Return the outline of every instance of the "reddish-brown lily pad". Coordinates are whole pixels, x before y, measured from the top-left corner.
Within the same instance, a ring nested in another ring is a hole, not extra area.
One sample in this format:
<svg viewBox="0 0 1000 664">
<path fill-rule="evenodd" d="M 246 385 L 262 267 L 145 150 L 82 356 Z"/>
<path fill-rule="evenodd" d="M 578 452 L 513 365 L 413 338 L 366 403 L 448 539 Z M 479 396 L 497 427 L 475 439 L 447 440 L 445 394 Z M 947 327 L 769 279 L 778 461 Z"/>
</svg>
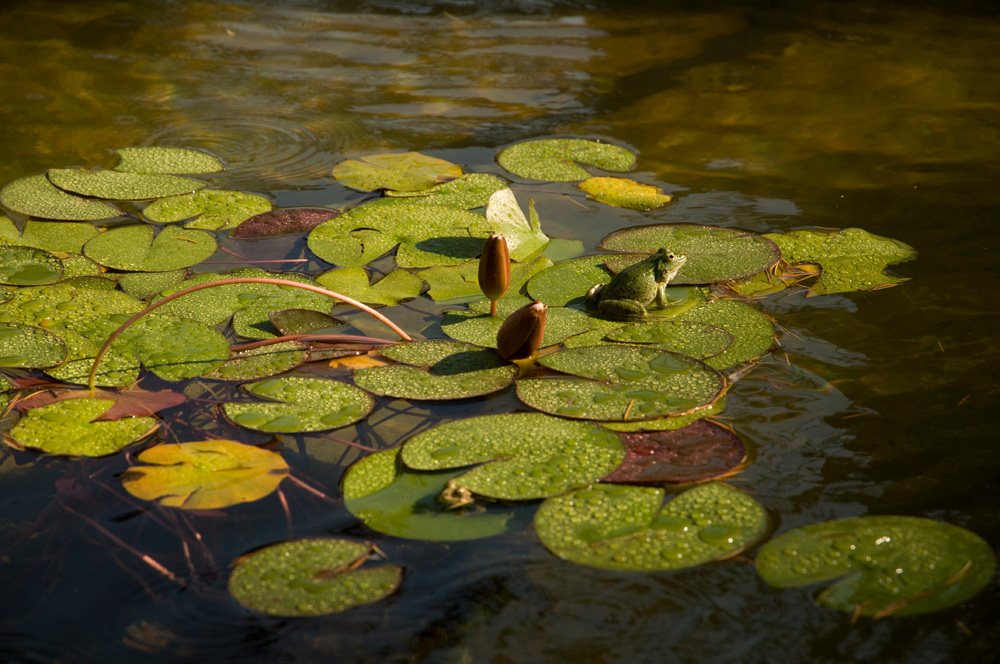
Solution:
<svg viewBox="0 0 1000 664">
<path fill-rule="evenodd" d="M 231 237 L 239 239 L 254 239 L 308 232 L 320 224 L 339 215 L 339 211 L 320 208 L 300 208 L 296 209 L 278 209 L 261 213 L 247 219 L 239 224 L 231 233 Z"/>
<path fill-rule="evenodd" d="M 603 482 L 642 484 L 680 483 L 704 481 L 728 475 L 742 463 L 746 456 L 746 447 L 737 435 L 719 425 L 700 419 L 692 424 L 676 430 L 618 434 L 626 448 L 626 455 L 622 463 L 615 471 L 603 478 Z"/>
</svg>

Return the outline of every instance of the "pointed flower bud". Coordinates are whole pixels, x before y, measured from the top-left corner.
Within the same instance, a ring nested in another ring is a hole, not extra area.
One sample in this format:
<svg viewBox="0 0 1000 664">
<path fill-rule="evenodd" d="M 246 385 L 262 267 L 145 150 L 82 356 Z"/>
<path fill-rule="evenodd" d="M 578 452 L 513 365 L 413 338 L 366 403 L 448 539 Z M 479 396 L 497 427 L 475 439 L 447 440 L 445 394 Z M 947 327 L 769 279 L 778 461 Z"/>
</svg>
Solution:
<svg viewBox="0 0 1000 664">
<path fill-rule="evenodd" d="M 497 333 L 497 350 L 501 357 L 508 360 L 524 359 L 530 357 L 540 347 L 545 330 L 547 313 L 547 306 L 538 300 L 513 312 L 503 323 Z"/>
<path fill-rule="evenodd" d="M 507 290 L 511 279 L 511 267 L 508 249 L 505 238 L 498 234 L 492 234 L 487 240 L 480 258 L 478 277 L 479 284 L 482 291 L 491 302 L 491 315 L 496 315 L 497 300 L 502 297 Z"/>
</svg>

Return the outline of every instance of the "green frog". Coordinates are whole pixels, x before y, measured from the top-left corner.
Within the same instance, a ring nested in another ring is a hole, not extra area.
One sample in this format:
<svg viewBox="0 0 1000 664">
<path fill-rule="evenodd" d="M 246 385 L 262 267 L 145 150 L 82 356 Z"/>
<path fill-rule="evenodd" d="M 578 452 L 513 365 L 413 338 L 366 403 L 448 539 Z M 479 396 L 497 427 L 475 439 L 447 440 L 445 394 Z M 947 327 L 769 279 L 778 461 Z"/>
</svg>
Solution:
<svg viewBox="0 0 1000 664">
<path fill-rule="evenodd" d="M 686 256 L 671 253 L 661 247 L 656 253 L 622 270 L 607 284 L 597 284 L 588 291 L 586 297 L 587 303 L 596 303 L 599 314 L 615 319 L 623 320 L 644 318 L 647 314 L 646 308 L 655 301 L 657 307 L 664 308 L 668 302 L 665 290 L 667 285 L 676 275 L 686 261 Z"/>
</svg>

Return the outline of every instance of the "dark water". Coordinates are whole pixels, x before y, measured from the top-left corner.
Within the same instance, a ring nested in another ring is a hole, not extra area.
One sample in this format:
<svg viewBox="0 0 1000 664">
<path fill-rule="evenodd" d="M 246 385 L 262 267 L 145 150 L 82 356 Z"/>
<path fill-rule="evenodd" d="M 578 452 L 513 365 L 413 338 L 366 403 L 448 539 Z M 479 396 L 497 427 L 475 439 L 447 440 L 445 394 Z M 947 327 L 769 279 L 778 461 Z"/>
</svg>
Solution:
<svg viewBox="0 0 1000 664">
<path fill-rule="evenodd" d="M 515 140 L 552 135 L 604 136 L 628 143 L 640 153 L 634 178 L 662 184 L 677 200 L 659 213 L 624 213 L 612 222 L 554 198 L 540 201 L 543 227 L 551 237 L 580 238 L 589 250 L 606 233 L 626 225 L 664 221 L 708 223 L 762 231 L 855 226 L 911 244 L 921 255 L 894 270 L 912 280 L 889 290 L 808 298 L 790 294 L 761 303 L 782 327 L 779 350 L 733 388 L 724 417 L 752 446 L 754 461 L 737 480 L 769 509 L 776 532 L 825 519 L 868 514 L 918 515 L 954 523 L 1000 545 L 1000 461 L 994 422 L 1000 395 L 1000 299 L 997 295 L 1000 203 L 1000 16 L 994 3 L 723 3 L 706 12 L 698 3 L 442 2 L 6 2 L 1 10 L 0 184 L 53 167 L 114 165 L 113 148 L 131 145 L 180 145 L 210 149 L 230 164 L 229 187 L 270 194 L 276 206 L 343 205 L 351 196 L 328 176 L 338 161 L 368 152 L 409 148 L 492 172 L 494 150 Z M 968 604 L 921 617 L 858 621 L 812 603 L 817 588 L 774 590 L 761 581 L 750 563 L 733 560 L 671 574 L 626 574 L 586 569 L 555 559 L 526 530 L 478 542 L 443 544 L 405 541 L 370 533 L 340 505 L 290 490 L 291 528 L 274 498 L 214 515 L 178 517 L 124 501 L 116 477 L 124 461 L 68 461 L 8 452 L 0 466 L 3 531 L 0 654 L 9 661 L 691 662 L 989 662 L 1000 644 L 1000 587 L 995 580 Z M 224 593 L 229 560 L 288 536 L 344 535 L 371 539 L 407 569 L 403 590 L 386 601 L 324 619 L 284 620 L 253 616 Z M 510 396 L 394 415 L 391 403 L 365 427 L 333 433 L 371 445 L 391 445 L 435 418 L 510 410 Z M 360 452 L 327 437 L 283 438 L 283 455 L 296 470 L 336 498 L 340 473 Z M 73 513 L 178 571 L 187 565 L 177 532 L 201 534 L 180 588 Z"/>
</svg>

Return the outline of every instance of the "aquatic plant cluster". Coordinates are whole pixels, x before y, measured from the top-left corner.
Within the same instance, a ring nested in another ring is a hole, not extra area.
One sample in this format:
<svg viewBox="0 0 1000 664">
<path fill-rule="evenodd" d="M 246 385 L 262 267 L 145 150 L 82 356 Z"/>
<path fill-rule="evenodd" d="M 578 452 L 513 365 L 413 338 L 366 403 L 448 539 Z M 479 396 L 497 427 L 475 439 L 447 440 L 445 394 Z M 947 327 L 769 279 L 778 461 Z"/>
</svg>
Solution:
<svg viewBox="0 0 1000 664">
<path fill-rule="evenodd" d="M 883 271 L 916 255 L 908 245 L 855 228 L 766 234 L 695 224 L 655 224 L 622 229 L 603 238 L 597 255 L 567 257 L 567 243 L 549 240 L 532 201 L 525 216 L 508 180 L 417 153 L 378 154 L 340 163 L 331 176 L 365 198 L 348 209 L 274 209 L 266 196 L 214 188 L 192 176 L 225 177 L 221 160 L 193 148 L 153 147 L 117 149 L 121 161 L 111 170 L 57 169 L 11 182 L 0 193 L 0 201 L 13 218 L 0 218 L 0 376 L 7 415 L 4 440 L 16 453 L 100 457 L 140 449 L 120 483 L 129 496 L 169 510 L 216 510 L 278 494 L 286 483 L 314 492 L 275 450 L 224 439 L 166 442 L 165 410 L 198 407 L 183 389 L 142 390 L 136 383 L 150 374 L 170 383 L 239 384 L 245 396 L 215 402 L 231 428 L 290 436 L 362 423 L 384 398 L 429 403 L 483 397 L 511 389 L 529 410 L 447 421 L 361 458 L 345 472 L 340 487 L 345 507 L 372 530 L 394 537 L 446 541 L 480 538 L 531 526 L 550 553 L 574 564 L 638 572 L 677 570 L 735 556 L 758 545 L 768 532 L 768 511 L 750 494 L 722 481 L 747 465 L 745 441 L 717 421 L 728 389 L 773 348 L 775 324 L 753 306 L 754 300 L 787 288 L 807 289 L 810 296 L 885 288 L 904 281 Z M 990 546 L 969 530 L 926 519 L 879 515 L 819 523 L 786 532 L 757 548 L 755 563 L 761 577 L 776 588 L 833 582 L 816 600 L 827 607 L 876 618 L 937 610 L 964 601 L 984 587 L 996 566 Z M 403 584 L 404 562 L 390 565 L 374 545 L 345 538 L 295 539 L 248 553 L 237 561 L 227 584 L 234 599 L 253 611 L 282 616 L 321 615 L 380 600 Z M 575 183 L 595 201 L 643 212 L 671 202 L 658 186 L 590 172 L 628 173 L 636 154 L 611 142 L 562 137 L 518 143 L 499 152 L 496 162 L 516 179 Z M 307 233 L 308 251 L 335 268 L 312 276 L 244 268 L 222 275 L 191 270 L 216 254 L 223 236 L 258 240 Z M 391 320 L 392 308 L 419 297 L 445 305 L 479 295 L 487 298 L 443 311 L 438 325 L 408 333 Z M 335 299 L 373 315 L 399 337 L 388 339 L 348 333 L 332 312 Z M 613 277 L 638 274 L 668 253 L 680 257 L 667 278 L 641 288 Z M 615 281 L 615 293 L 641 293 L 598 310 L 586 297 L 594 286 Z M 372 284 L 371 264 L 392 255 L 392 267 Z M 179 583 L 184 580 L 145 554 L 143 561 Z"/>
</svg>

